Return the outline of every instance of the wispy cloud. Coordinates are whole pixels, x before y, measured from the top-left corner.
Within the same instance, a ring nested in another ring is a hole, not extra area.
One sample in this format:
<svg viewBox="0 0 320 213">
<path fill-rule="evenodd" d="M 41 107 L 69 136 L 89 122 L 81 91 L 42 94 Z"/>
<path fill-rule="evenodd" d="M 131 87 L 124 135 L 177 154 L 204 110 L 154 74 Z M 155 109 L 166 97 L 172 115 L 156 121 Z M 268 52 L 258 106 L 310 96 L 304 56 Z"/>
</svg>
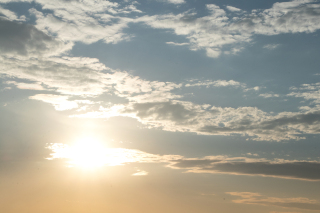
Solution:
<svg viewBox="0 0 320 213">
<path fill-rule="evenodd" d="M 286 208 L 290 208 L 308 210 L 320 210 L 320 203 L 317 201 L 302 197 L 292 198 L 267 197 L 262 195 L 258 193 L 246 192 L 226 192 L 226 194 L 230 194 L 229 195 L 241 197 L 240 199 L 234 200 L 232 202 L 240 204 L 251 204 L 258 205 L 273 206 L 277 206 Z"/>
</svg>

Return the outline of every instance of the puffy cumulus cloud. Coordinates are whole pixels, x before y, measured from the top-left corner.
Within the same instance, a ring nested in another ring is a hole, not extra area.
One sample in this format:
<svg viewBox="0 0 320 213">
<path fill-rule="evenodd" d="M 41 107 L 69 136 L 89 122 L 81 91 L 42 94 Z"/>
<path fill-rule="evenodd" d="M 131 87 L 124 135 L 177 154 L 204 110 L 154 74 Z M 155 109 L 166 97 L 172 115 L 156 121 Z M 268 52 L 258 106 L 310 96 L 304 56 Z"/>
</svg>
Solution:
<svg viewBox="0 0 320 213">
<path fill-rule="evenodd" d="M 190 50 L 205 50 L 208 57 L 217 57 L 223 53 L 230 54 L 235 54 L 243 49 L 241 44 L 252 41 L 252 36 L 256 34 L 265 35 L 276 35 L 284 33 L 311 33 L 320 29 L 320 5 L 315 1 L 307 1 L 296 0 L 289 2 L 275 3 L 270 9 L 262 10 L 254 10 L 250 12 L 242 12 L 237 14 L 233 13 L 241 10 L 231 6 L 226 6 L 229 13 L 218 6 L 213 4 L 207 4 L 207 10 L 211 13 L 207 16 L 197 17 L 195 12 L 188 11 L 180 14 L 170 14 L 141 17 L 139 20 L 154 28 L 163 29 L 171 29 L 176 35 L 185 36 L 189 41 Z M 275 48 L 275 45 L 271 46 L 270 45 L 265 48 Z M 230 48 L 230 50 L 225 50 L 225 48 Z"/>
<path fill-rule="evenodd" d="M 41 57 L 45 56 L 56 55 L 66 51 L 70 49 L 72 45 L 64 43 L 53 38 L 44 33 L 33 26 L 28 24 L 20 23 L 4 19 L 0 17 L 0 29 L 1 27 L 0 36 L 0 53 L 5 55 L 14 56 L 17 54 L 23 56 L 29 56 Z"/>
<path fill-rule="evenodd" d="M 244 192 L 227 192 L 225 193 L 234 196 L 240 197 L 241 198 L 232 201 L 232 202 L 240 204 L 252 204 L 256 205 L 275 206 L 287 208 L 290 208 L 306 210 L 320 210 L 320 203 L 316 200 L 312 200 L 308 198 L 301 197 L 293 198 L 288 198 L 268 197 L 264 196 L 258 193 Z"/>
</svg>

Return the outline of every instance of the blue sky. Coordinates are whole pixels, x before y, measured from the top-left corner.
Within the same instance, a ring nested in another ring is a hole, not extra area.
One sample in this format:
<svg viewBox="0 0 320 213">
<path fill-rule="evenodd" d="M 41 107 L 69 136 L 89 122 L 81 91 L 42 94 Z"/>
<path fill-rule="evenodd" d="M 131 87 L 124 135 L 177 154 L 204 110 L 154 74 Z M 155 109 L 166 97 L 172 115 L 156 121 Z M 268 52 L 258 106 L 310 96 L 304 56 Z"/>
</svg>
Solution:
<svg viewBox="0 0 320 213">
<path fill-rule="evenodd" d="M 7 212 L 69 212 L 105 212 L 110 208 L 119 212 L 195 212 L 212 212 L 212 205 L 220 212 L 255 212 L 272 213 L 320 212 L 319 182 L 320 178 L 319 134 L 320 130 L 320 66 L 319 55 L 320 5 L 318 0 L 269 1 L 250 1 L 143 0 L 139 1 L 70 0 L 1 0 L 0 5 L 0 136 L 1 185 L 6 190 L 0 193 Z M 31 193 L 32 189 L 13 185 L 13 180 L 31 186 L 38 192 L 27 198 L 24 193 Z M 69 192 L 63 192 L 65 181 L 70 181 Z M 122 199 L 128 204 L 126 208 L 115 201 Z M 120 187 L 110 190 L 111 182 Z M 109 208 L 102 202 L 109 199 Z M 153 204 L 147 207 L 143 200 Z M 101 187 L 109 193 L 97 190 Z M 50 176 L 59 177 L 53 181 Z M 82 191 L 76 192 L 79 185 Z M 43 205 L 36 204 L 40 200 Z"/>
</svg>

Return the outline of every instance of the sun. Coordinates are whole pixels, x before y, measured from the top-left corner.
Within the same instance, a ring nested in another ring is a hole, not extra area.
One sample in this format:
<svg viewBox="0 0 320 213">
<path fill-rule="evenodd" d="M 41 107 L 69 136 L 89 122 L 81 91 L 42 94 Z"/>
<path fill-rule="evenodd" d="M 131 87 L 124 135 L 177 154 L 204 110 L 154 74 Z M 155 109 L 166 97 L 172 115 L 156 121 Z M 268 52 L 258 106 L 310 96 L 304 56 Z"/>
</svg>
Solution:
<svg viewBox="0 0 320 213">
<path fill-rule="evenodd" d="M 105 163 L 105 158 L 106 152 L 105 154 L 106 147 L 99 141 L 95 139 L 91 138 L 83 138 L 75 143 L 74 145 L 70 147 L 68 155 L 70 165 L 73 165 L 78 167 L 87 168 L 95 168 L 103 166 Z"/>
<path fill-rule="evenodd" d="M 139 152 L 135 150 L 130 150 L 122 148 L 110 148 L 106 146 L 106 143 L 101 142 L 101 141 L 91 137 L 78 139 L 71 145 L 64 144 L 60 143 L 56 143 L 48 144 L 47 148 L 52 150 L 51 157 L 47 158 L 48 160 L 61 159 L 66 159 L 67 165 L 69 167 L 77 167 L 85 169 L 93 169 L 101 167 L 105 165 L 110 166 L 116 166 L 123 165 L 130 162 L 134 162 L 138 161 L 139 156 Z"/>
</svg>

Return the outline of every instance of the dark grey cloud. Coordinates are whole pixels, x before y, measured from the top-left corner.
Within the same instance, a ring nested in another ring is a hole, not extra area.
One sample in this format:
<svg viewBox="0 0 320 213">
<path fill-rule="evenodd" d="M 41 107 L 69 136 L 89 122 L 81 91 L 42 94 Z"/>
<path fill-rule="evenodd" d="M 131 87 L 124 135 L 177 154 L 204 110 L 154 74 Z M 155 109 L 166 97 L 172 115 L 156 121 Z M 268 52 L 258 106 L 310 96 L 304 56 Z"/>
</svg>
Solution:
<svg viewBox="0 0 320 213">
<path fill-rule="evenodd" d="M 301 179 L 313 181 L 320 181 L 320 162 L 289 162 L 285 163 L 263 162 L 234 162 L 236 161 L 229 162 L 218 160 L 185 160 L 181 159 L 174 162 L 171 166 L 175 168 L 184 169 L 188 169 L 192 172 L 205 173 L 212 172 L 245 175 L 271 176 L 273 177 L 293 179 Z"/>
<path fill-rule="evenodd" d="M 63 49 L 63 43 L 60 42 L 49 36 L 32 25 L 10 21 L 0 17 L 0 53 L 5 53 L 17 54 L 25 56 L 32 55 L 37 55 L 52 53 L 56 51 L 61 48 Z"/>
</svg>

